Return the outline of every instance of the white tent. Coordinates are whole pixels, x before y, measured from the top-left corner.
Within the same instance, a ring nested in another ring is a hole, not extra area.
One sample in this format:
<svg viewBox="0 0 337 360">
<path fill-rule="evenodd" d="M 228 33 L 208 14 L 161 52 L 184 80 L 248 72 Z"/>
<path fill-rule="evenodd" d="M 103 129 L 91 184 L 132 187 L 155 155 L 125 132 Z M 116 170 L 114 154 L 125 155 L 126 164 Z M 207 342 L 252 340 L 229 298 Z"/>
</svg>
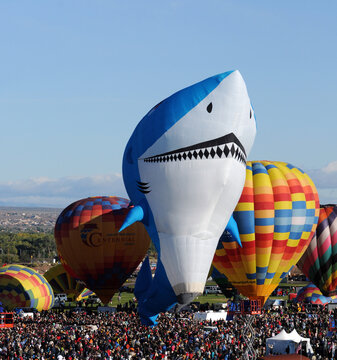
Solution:
<svg viewBox="0 0 337 360">
<path fill-rule="evenodd" d="M 313 354 L 313 350 L 311 345 L 310 343 L 310 339 L 308 338 L 301 337 L 297 332 L 295 328 L 294 330 L 288 335 L 292 337 L 292 339 L 298 343 L 303 342 L 301 343 L 305 342 L 306 344 L 306 350 L 309 355 L 309 353 Z"/>
<path fill-rule="evenodd" d="M 309 338 L 304 338 L 299 335 L 295 329 L 290 333 L 288 333 L 284 330 L 275 336 L 266 340 L 266 355 L 272 354 L 291 354 L 295 353 L 300 343 L 302 344 L 305 343 L 306 347 L 307 354 L 313 354 L 313 350 L 311 346 Z"/>
</svg>

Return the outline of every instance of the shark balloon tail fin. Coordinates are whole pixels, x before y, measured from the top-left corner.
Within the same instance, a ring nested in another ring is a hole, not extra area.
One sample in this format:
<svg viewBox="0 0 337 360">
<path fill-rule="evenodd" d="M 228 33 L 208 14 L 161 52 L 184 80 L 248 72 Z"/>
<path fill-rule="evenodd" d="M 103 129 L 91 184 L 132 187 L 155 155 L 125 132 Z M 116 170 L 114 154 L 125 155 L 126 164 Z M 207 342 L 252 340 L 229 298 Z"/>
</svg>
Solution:
<svg viewBox="0 0 337 360">
<path fill-rule="evenodd" d="M 124 222 L 119 230 L 120 233 L 122 231 L 134 223 L 138 221 L 142 221 L 144 217 L 144 211 L 142 207 L 138 205 L 131 208 L 131 209 L 128 213 L 124 221 Z"/>
<path fill-rule="evenodd" d="M 138 311 L 141 321 L 143 325 L 148 325 L 152 326 L 157 324 L 156 320 L 160 312 L 164 312 L 170 310 L 177 302 L 177 298 L 174 292 L 172 287 L 169 282 L 163 265 L 158 258 L 156 273 L 147 292 L 143 292 L 141 295 L 141 299 L 138 303 Z"/>
<path fill-rule="evenodd" d="M 230 233 L 233 238 L 238 244 L 241 248 L 242 246 L 242 245 L 239 232 L 237 223 L 232 215 L 229 220 L 228 222 L 225 230 L 226 230 Z"/>
<path fill-rule="evenodd" d="M 140 270 L 137 276 L 137 279 L 135 284 L 134 293 L 138 301 L 143 301 L 141 300 L 145 298 L 147 292 L 151 286 L 152 280 L 152 275 L 150 266 L 149 259 L 147 256 L 144 260 Z"/>
</svg>

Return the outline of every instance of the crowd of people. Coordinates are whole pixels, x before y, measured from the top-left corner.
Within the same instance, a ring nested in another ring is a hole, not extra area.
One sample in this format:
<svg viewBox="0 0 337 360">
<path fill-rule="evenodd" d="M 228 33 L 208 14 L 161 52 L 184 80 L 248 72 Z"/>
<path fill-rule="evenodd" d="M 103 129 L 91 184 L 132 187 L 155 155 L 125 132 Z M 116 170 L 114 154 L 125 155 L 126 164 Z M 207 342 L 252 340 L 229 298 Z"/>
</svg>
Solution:
<svg viewBox="0 0 337 360">
<path fill-rule="evenodd" d="M 38 359 L 74 360 L 79 359 L 177 359 L 219 359 L 230 360 L 243 359 L 247 346 L 244 335 L 246 316 L 236 315 L 232 321 L 200 322 L 193 320 L 194 312 L 167 313 L 160 315 L 157 326 L 151 327 L 142 326 L 134 310 L 131 306 L 127 311 L 120 311 L 113 313 L 97 313 L 86 311 L 43 312 L 34 314 L 34 318 L 15 316 L 14 327 L 0 330 L 0 358 L 13 360 Z M 337 337 L 334 332 L 329 333 L 329 312 L 322 308 L 315 310 L 304 310 L 292 305 L 285 310 L 267 311 L 254 317 L 252 325 L 255 330 L 255 338 L 253 346 L 259 359 L 266 354 L 266 339 L 285 329 L 288 333 L 295 328 L 301 336 L 310 338 L 314 353 L 313 360 L 337 359 L 335 348 Z"/>
</svg>

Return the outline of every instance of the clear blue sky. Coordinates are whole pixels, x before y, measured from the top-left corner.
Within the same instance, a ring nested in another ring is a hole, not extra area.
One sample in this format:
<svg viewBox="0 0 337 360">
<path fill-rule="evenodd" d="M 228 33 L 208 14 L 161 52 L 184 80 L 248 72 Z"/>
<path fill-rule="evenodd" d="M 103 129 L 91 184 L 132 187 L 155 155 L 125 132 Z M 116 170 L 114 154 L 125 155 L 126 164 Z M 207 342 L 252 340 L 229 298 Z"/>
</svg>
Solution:
<svg viewBox="0 0 337 360">
<path fill-rule="evenodd" d="M 45 205 L 63 207 L 77 199 L 91 195 L 126 195 L 121 180 L 121 163 L 124 147 L 135 126 L 151 107 L 174 92 L 209 76 L 232 69 L 239 69 L 245 80 L 257 116 L 258 132 L 250 159 L 284 160 L 298 166 L 310 173 L 319 189 L 322 203 L 337 202 L 337 155 L 336 150 L 337 108 L 337 2 L 333 0 L 321 2 L 306 0 L 265 1 L 189 0 L 164 1 L 64 0 L 45 1 L 35 0 L 5 0 L 0 2 L 0 52 L 1 56 L 0 79 L 0 147 L 2 163 L 0 179 L 0 205 Z"/>
</svg>

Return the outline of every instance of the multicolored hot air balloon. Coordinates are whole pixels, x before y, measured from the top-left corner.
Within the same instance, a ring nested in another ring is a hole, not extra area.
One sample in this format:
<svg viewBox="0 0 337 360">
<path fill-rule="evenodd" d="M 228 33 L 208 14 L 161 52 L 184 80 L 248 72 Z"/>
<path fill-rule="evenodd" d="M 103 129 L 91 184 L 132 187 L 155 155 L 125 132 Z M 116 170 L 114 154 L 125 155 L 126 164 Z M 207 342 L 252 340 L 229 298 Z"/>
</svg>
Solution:
<svg viewBox="0 0 337 360">
<path fill-rule="evenodd" d="M 231 297 L 236 295 L 237 293 L 236 289 L 233 286 L 229 281 L 227 277 L 222 273 L 220 273 L 212 264 L 210 271 L 210 275 L 212 278 L 220 288 L 221 292 L 227 297 Z"/>
<path fill-rule="evenodd" d="M 76 299 L 76 301 L 79 301 L 84 300 L 88 298 L 92 295 L 96 295 L 92 291 L 86 288 L 85 288 Z"/>
<path fill-rule="evenodd" d="M 118 231 L 123 223 L 130 209 L 128 199 L 116 197 L 89 197 L 75 202 L 64 209 L 58 218 L 55 227 L 55 239 L 60 258 L 66 270 L 77 279 L 82 280 L 90 290 L 94 291 L 103 303 L 108 303 L 110 299 L 137 267 L 144 257 L 149 247 L 150 239 L 143 225 L 138 223 L 119 233 Z"/>
<path fill-rule="evenodd" d="M 36 271 L 30 268 L 20 265 L 8 265 L 0 268 L 0 300 L 7 309 L 7 310 L 11 310 L 17 307 L 28 307 L 37 309 L 38 311 L 47 310 L 53 307 L 54 303 L 54 295 L 51 287 L 45 278 Z"/>
<path fill-rule="evenodd" d="M 324 296 L 321 292 L 315 285 L 311 283 L 304 287 L 300 289 L 295 299 L 294 298 L 294 302 L 308 302 L 312 304 L 325 305 L 333 301 L 336 297 L 328 297 Z"/>
<path fill-rule="evenodd" d="M 323 295 L 327 296 L 336 295 L 337 293 L 337 211 L 337 205 L 321 205 L 316 233 L 297 265 L 314 284 L 319 288 Z"/>
<path fill-rule="evenodd" d="M 224 274 L 238 291 L 251 299 L 259 299 L 264 303 L 268 297 L 286 275 L 292 266 L 296 264 L 308 245 L 316 229 L 319 211 L 319 201 L 317 191 L 312 181 L 306 173 L 290 164 L 282 162 L 260 161 L 247 162 L 246 181 L 241 197 L 233 215 L 238 227 L 238 231 L 242 244 L 242 249 L 234 240 L 235 234 L 225 231 L 221 237 L 214 257 L 213 264 L 220 272 Z"/>
<path fill-rule="evenodd" d="M 76 279 L 68 274 L 62 264 L 58 264 L 47 271 L 44 276 L 51 286 L 53 290 L 54 294 L 64 293 L 68 295 L 66 296 L 72 300 L 75 300 L 81 293 L 85 288 L 84 283 Z"/>
</svg>

